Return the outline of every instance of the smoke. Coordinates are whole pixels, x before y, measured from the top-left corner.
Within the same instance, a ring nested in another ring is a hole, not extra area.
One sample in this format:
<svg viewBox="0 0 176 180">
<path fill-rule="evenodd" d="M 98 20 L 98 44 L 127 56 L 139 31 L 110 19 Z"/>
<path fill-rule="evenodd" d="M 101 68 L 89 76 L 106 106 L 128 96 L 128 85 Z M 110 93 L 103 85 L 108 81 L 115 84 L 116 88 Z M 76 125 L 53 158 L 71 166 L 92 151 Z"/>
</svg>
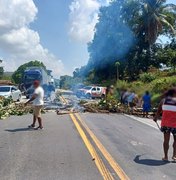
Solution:
<svg viewBox="0 0 176 180">
<path fill-rule="evenodd" d="M 109 6 L 101 8 L 100 10 L 99 17 L 99 22 L 96 24 L 95 33 L 93 40 L 89 45 L 89 48 L 88 48 L 90 56 L 89 64 L 87 65 L 91 66 L 96 67 L 99 69 L 104 68 L 113 63 L 122 60 L 129 51 L 129 50 L 133 45 L 135 42 L 135 38 L 132 31 L 128 25 L 125 18 L 124 19 L 124 14 L 130 17 L 130 16 L 131 15 L 124 11 L 125 1 L 112 1 Z"/>
</svg>

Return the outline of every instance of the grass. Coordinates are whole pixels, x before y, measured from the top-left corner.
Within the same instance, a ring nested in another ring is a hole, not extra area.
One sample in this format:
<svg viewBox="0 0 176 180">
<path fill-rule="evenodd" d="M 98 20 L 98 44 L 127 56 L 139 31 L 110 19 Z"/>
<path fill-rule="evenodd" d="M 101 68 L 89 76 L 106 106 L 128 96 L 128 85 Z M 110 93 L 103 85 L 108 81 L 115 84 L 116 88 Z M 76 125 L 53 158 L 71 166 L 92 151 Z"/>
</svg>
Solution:
<svg viewBox="0 0 176 180">
<path fill-rule="evenodd" d="M 157 105 L 160 100 L 160 96 L 167 90 L 172 87 L 175 87 L 176 85 L 176 75 L 173 73 L 169 71 L 168 72 L 164 71 L 165 72 L 158 71 L 157 72 L 149 73 L 144 73 L 140 76 L 139 80 L 133 82 L 123 81 L 118 81 L 116 84 L 116 88 L 120 90 L 125 89 L 129 90 L 130 91 L 134 91 L 140 98 L 146 92 L 144 91 L 148 91 L 151 93 L 152 97 L 152 103 L 153 105 Z"/>
</svg>

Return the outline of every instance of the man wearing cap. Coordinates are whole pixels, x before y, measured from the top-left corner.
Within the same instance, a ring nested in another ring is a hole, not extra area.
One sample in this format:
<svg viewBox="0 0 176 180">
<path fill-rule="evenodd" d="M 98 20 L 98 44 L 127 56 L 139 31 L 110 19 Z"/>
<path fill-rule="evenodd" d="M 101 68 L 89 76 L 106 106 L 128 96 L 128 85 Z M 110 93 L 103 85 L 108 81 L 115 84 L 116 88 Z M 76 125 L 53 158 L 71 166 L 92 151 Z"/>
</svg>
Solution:
<svg viewBox="0 0 176 180">
<path fill-rule="evenodd" d="M 24 104 L 26 105 L 31 102 L 33 102 L 33 121 L 32 125 L 29 126 L 29 128 L 34 128 L 35 130 L 42 129 L 43 129 L 41 114 L 41 111 L 44 104 L 44 91 L 42 87 L 40 86 L 40 82 L 38 81 L 34 81 L 33 85 L 34 87 L 34 94 L 33 94 L 31 99 Z M 35 126 L 36 122 L 38 120 L 39 125 L 36 129 Z"/>
</svg>

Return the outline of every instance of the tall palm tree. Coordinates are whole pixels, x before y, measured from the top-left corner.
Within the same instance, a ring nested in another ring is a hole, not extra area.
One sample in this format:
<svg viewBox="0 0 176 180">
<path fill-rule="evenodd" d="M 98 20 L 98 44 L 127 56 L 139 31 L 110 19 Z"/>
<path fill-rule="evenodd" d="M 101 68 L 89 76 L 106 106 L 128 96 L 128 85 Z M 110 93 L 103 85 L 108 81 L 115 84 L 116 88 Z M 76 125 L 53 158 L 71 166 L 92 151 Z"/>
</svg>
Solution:
<svg viewBox="0 0 176 180">
<path fill-rule="evenodd" d="M 168 18 L 176 18 L 176 5 L 172 4 L 166 4 L 166 0 L 144 0 L 143 10 L 144 12 L 143 16 L 144 20 L 143 22 L 143 26 L 145 33 L 145 41 L 149 43 L 149 45 L 151 45 L 155 43 L 158 37 L 160 32 L 162 31 L 164 26 L 168 26 L 171 30 L 174 35 L 175 33 L 174 24 L 171 24 L 168 20 Z M 172 16 L 168 17 L 170 13 L 171 14 L 174 16 Z M 175 19 L 171 21 L 175 23 Z"/>
</svg>

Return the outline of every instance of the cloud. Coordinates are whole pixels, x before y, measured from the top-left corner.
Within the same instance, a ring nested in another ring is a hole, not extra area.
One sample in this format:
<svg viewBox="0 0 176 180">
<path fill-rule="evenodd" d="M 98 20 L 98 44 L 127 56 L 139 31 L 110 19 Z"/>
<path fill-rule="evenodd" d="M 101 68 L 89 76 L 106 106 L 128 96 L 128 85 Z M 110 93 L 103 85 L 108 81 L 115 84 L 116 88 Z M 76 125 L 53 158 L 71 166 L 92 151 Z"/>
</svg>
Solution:
<svg viewBox="0 0 176 180">
<path fill-rule="evenodd" d="M 100 7 L 104 5 L 108 5 L 111 0 L 73 0 L 69 7 L 70 9 L 69 19 L 70 23 L 69 36 L 70 34 L 71 38 L 77 41 L 83 42 L 86 43 L 92 40 L 94 35 L 94 30 L 95 26 L 98 21 L 98 12 Z"/>
<path fill-rule="evenodd" d="M 36 19 L 37 12 L 38 12 L 37 8 L 32 0 L 0 0 L 0 50 L 5 54 L 5 58 L 4 62 L 5 70 L 13 71 L 20 65 L 31 60 L 41 60 L 47 67 L 49 69 L 53 70 L 53 74 L 58 76 L 58 75 L 62 74 L 64 68 L 62 61 L 58 59 L 51 53 L 45 48 L 41 45 L 40 41 L 40 37 L 37 31 L 35 31 L 30 28 L 30 24 Z"/>
</svg>

